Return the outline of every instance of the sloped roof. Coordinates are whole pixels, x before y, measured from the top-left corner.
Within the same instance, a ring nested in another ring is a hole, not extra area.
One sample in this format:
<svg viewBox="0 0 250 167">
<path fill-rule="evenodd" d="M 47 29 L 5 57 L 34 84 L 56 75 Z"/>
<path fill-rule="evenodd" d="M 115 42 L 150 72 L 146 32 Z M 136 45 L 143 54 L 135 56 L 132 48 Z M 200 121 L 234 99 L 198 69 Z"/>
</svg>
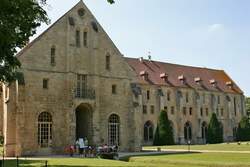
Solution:
<svg viewBox="0 0 250 167">
<path fill-rule="evenodd" d="M 168 85 L 178 87 L 187 87 L 197 89 L 202 89 L 212 91 L 217 91 L 231 93 L 238 93 L 243 94 L 242 90 L 238 87 L 234 81 L 222 70 L 218 70 L 205 68 L 186 66 L 162 62 L 149 60 L 141 60 L 134 58 L 124 58 L 127 62 L 137 74 L 137 78 L 139 83 L 143 84 L 164 85 Z M 143 77 L 139 74 L 143 71 L 148 74 L 148 80 L 143 79 Z M 164 73 L 167 75 L 167 82 L 159 76 Z M 232 81 L 233 86 L 231 88 L 225 83 Z M 216 86 L 214 86 L 210 83 L 212 79 L 216 82 Z M 201 82 L 198 84 L 195 80 L 195 78 L 200 78 Z M 180 79 L 182 75 L 185 79 L 185 82 L 182 82 Z"/>
</svg>

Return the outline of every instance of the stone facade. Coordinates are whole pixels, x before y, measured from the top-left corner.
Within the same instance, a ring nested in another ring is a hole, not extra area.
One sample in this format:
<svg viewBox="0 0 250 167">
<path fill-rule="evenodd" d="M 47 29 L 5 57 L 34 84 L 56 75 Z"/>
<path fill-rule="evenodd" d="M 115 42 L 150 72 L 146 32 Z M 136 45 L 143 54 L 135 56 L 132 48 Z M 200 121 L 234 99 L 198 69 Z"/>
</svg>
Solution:
<svg viewBox="0 0 250 167">
<path fill-rule="evenodd" d="M 17 55 L 22 64 L 21 73 L 22 79 L 8 85 L 2 83 L 1 105 L 1 114 L 0 119 L 3 123 L 0 127 L 5 140 L 3 145 L 7 156 L 63 153 L 66 146 L 74 144 L 77 137 L 87 137 L 91 145 L 110 144 L 119 144 L 120 151 L 140 151 L 142 145 L 153 144 L 149 134 L 145 135 L 144 123 L 150 121 L 154 131 L 157 124 L 157 118 L 161 110 L 165 108 L 173 125 L 176 143 L 184 144 L 186 141 L 184 135 L 184 124 L 189 121 L 192 125 L 192 143 L 203 143 L 201 136 L 201 126 L 203 122 L 209 123 L 209 115 L 219 109 L 218 117 L 223 124 L 225 141 L 233 139 L 233 129 L 245 113 L 243 93 L 239 91 L 225 91 L 221 90 L 213 91 L 206 89 L 195 89 L 191 87 L 184 87 L 140 81 L 142 77 L 135 69 L 134 64 L 122 55 L 85 5 L 80 1 L 41 35 L 29 44 Z M 182 108 L 186 107 L 186 115 L 183 115 Z M 220 103 L 215 103 L 217 97 L 220 96 Z M 199 108 L 204 108 L 202 116 Z M 188 101 L 184 98 L 188 92 Z M 133 59 L 139 63 L 141 60 Z M 147 112 L 144 111 L 147 105 Z M 206 114 L 206 107 L 209 112 Z"/>
</svg>

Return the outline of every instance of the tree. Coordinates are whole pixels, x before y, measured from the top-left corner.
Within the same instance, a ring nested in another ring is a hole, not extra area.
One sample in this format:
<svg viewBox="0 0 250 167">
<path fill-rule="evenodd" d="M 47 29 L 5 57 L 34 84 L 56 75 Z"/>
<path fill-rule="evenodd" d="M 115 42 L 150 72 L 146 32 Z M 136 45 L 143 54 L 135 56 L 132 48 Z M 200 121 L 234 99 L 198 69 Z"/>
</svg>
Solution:
<svg viewBox="0 0 250 167">
<path fill-rule="evenodd" d="M 49 21 L 46 11 L 42 8 L 45 4 L 45 0 L 37 1 L 39 0 L 1 0 L 0 7 L 0 81 L 5 82 L 10 82 L 16 78 L 16 71 L 21 65 L 16 56 L 17 50 L 18 48 L 22 48 L 26 45 L 29 40 L 29 37 L 36 33 L 36 28 L 40 26 L 42 22 L 43 23 L 48 23 Z"/>
<path fill-rule="evenodd" d="M 245 101 L 246 105 L 246 111 L 249 118 L 250 116 L 250 97 L 246 97 Z"/>
<path fill-rule="evenodd" d="M 115 1 L 113 0 L 106 0 L 111 4 L 115 3 Z"/>
<path fill-rule="evenodd" d="M 213 113 L 210 120 L 208 127 L 207 138 L 207 142 L 211 144 L 218 143 L 222 143 L 223 141 L 223 128 L 220 122 L 219 122 L 215 113 Z"/>
<path fill-rule="evenodd" d="M 237 140 L 240 141 L 249 141 L 250 139 L 250 119 L 246 117 L 243 117 L 240 122 L 238 127 L 237 134 Z"/>
<path fill-rule="evenodd" d="M 156 132 L 155 131 L 154 145 L 172 145 L 174 144 L 173 131 L 168 118 L 167 112 L 164 110 L 163 109 L 160 113 L 158 120 Z"/>
</svg>

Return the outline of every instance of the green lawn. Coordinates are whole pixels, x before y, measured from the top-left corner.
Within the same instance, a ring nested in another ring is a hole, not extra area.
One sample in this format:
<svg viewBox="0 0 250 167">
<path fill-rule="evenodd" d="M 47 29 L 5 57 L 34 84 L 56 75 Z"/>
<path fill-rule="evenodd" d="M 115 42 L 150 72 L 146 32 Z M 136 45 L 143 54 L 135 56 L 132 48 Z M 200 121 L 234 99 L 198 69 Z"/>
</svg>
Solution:
<svg viewBox="0 0 250 167">
<path fill-rule="evenodd" d="M 250 141 L 248 145 L 247 142 L 243 142 L 239 145 L 236 143 L 232 143 L 226 144 L 228 143 L 216 144 L 198 145 L 192 145 L 190 146 L 191 150 L 210 150 L 227 151 L 250 151 Z M 166 149 L 182 149 L 187 150 L 188 148 L 188 146 L 186 145 L 174 145 L 172 146 L 161 146 L 161 148 Z M 152 146 L 147 146 L 149 147 L 145 147 L 142 149 L 155 149 L 158 147 Z"/>
<path fill-rule="evenodd" d="M 234 167 L 250 167 L 250 154 L 240 153 L 194 153 L 190 154 L 180 154 L 148 156 L 131 157 L 128 162 L 98 159 L 73 158 L 58 158 L 48 159 L 49 167 L 144 167 L 142 166 L 149 167 L 227 167 L 225 166 Z M 44 167 L 45 160 L 20 160 L 20 167 Z M 10 160 L 5 163 L 5 167 L 15 167 L 16 165 L 15 160 Z"/>
<path fill-rule="evenodd" d="M 222 153 L 194 153 L 192 154 L 184 154 L 166 155 L 154 156 L 138 157 L 134 157 L 130 158 L 131 163 L 132 162 L 141 162 L 146 164 L 150 164 L 161 167 L 165 166 L 174 167 L 223 167 L 227 166 L 234 167 L 250 167 L 250 154 Z"/>
<path fill-rule="evenodd" d="M 48 159 L 48 166 L 51 167 L 131 167 L 133 166 L 142 167 L 145 165 L 142 163 L 138 162 L 127 162 L 112 160 L 97 159 L 91 158 L 93 159 L 81 158 L 50 158 L 52 159 Z M 19 160 L 20 167 L 44 167 L 45 165 L 45 160 Z M 7 160 L 9 161 L 5 161 L 5 167 L 15 167 L 16 165 L 16 160 Z"/>
</svg>

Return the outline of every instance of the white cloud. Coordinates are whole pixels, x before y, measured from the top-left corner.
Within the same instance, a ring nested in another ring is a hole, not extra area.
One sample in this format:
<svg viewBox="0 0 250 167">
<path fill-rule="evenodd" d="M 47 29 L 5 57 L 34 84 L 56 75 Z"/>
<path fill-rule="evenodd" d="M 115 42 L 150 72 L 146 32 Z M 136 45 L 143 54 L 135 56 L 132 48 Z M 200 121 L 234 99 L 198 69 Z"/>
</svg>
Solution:
<svg viewBox="0 0 250 167">
<path fill-rule="evenodd" d="M 213 24 L 209 26 L 208 29 L 209 32 L 215 32 L 220 31 L 224 29 L 224 25 L 222 24 Z"/>
</svg>

